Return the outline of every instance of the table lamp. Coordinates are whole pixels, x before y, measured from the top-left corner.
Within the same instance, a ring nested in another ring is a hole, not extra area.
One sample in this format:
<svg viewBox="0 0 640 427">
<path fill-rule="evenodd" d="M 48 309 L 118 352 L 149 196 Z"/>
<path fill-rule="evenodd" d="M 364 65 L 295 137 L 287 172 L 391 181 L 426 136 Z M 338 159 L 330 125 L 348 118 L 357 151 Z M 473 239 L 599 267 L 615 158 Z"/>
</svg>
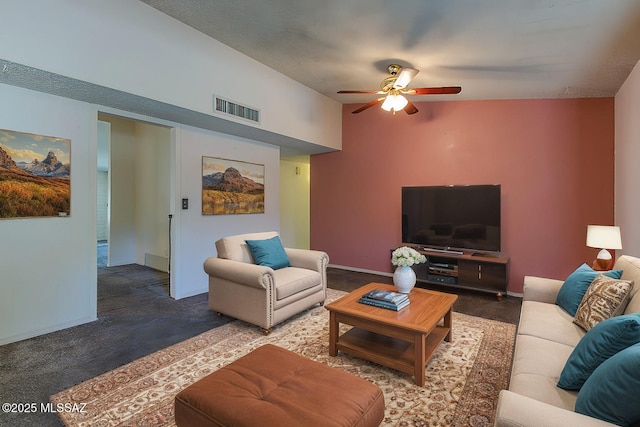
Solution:
<svg viewBox="0 0 640 427">
<path fill-rule="evenodd" d="M 592 268 L 599 271 L 611 269 L 615 261 L 614 250 L 618 249 L 622 249 L 620 228 L 617 226 L 588 225 L 587 231 L 586 246 L 601 249 L 593 263 Z"/>
</svg>

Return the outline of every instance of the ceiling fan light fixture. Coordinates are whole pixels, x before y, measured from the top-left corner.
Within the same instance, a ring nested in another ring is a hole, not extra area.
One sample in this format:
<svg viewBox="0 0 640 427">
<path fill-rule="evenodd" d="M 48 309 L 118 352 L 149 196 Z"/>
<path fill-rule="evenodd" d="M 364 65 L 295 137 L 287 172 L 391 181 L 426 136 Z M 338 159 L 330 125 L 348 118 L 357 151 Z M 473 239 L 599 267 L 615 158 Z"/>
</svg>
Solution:
<svg viewBox="0 0 640 427">
<path fill-rule="evenodd" d="M 341 90 L 337 92 L 340 94 L 375 94 L 381 96 L 351 112 L 354 114 L 358 114 L 382 102 L 381 107 L 385 111 L 394 113 L 403 110 L 409 115 L 415 114 L 419 111 L 416 106 L 402 95 L 435 95 L 439 94 L 448 95 L 461 93 L 461 86 L 408 88 L 412 80 L 420 71 L 412 68 L 403 68 L 397 64 L 392 64 L 388 66 L 389 75 L 381 81 L 379 90 Z"/>
<path fill-rule="evenodd" d="M 393 98 L 396 96 L 392 95 L 388 95 L 385 99 L 385 100 L 381 106 L 382 109 L 386 111 L 391 111 L 392 108 L 394 103 Z"/>
<path fill-rule="evenodd" d="M 394 107 L 393 107 L 395 111 L 399 111 L 405 108 L 408 103 L 408 100 L 402 95 L 396 95 L 395 98 L 394 103 Z"/>
<path fill-rule="evenodd" d="M 393 110 L 394 113 L 403 109 L 408 104 L 408 100 L 402 95 L 398 94 L 388 94 L 385 100 L 381 106 L 382 110 L 389 111 Z"/>
</svg>

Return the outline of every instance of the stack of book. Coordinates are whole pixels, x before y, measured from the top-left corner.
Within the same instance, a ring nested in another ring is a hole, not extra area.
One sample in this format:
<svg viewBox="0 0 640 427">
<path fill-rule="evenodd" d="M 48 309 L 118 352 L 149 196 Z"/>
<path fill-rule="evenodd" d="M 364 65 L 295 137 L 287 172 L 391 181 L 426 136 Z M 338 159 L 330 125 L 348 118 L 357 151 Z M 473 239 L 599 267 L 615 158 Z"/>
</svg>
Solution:
<svg viewBox="0 0 640 427">
<path fill-rule="evenodd" d="M 380 290 L 373 290 L 365 294 L 359 299 L 359 303 L 370 305 L 383 308 L 397 311 L 409 305 L 410 301 L 409 300 L 408 295 L 395 292 Z"/>
</svg>

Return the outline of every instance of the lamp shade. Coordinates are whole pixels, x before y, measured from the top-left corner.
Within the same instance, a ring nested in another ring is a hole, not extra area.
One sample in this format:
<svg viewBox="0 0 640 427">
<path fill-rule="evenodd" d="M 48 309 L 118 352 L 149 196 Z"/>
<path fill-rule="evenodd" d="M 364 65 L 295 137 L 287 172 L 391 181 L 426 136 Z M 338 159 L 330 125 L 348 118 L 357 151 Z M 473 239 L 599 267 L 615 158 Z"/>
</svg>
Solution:
<svg viewBox="0 0 640 427">
<path fill-rule="evenodd" d="M 588 225 L 587 232 L 586 245 L 589 247 L 603 249 L 622 249 L 620 229 L 618 226 Z"/>
</svg>

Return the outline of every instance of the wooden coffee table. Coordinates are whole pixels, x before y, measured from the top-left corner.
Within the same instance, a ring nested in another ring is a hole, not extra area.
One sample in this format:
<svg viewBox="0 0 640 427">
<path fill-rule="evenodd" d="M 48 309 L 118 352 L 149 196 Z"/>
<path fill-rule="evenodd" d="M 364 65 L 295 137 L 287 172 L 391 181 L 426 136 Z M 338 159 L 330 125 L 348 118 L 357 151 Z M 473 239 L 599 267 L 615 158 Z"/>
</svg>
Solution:
<svg viewBox="0 0 640 427">
<path fill-rule="evenodd" d="M 358 303 L 359 298 L 364 294 L 375 289 L 395 291 L 395 286 L 377 283 L 370 283 L 327 305 L 330 316 L 329 354 L 334 357 L 340 351 L 404 372 L 414 375 L 416 385 L 425 386 L 425 365 L 443 340 L 450 341 L 452 330 L 452 306 L 457 299 L 457 295 L 415 288 L 409 293 L 410 305 L 398 311 L 385 309 Z M 339 329 L 341 323 L 354 327 L 340 336 Z"/>
</svg>

